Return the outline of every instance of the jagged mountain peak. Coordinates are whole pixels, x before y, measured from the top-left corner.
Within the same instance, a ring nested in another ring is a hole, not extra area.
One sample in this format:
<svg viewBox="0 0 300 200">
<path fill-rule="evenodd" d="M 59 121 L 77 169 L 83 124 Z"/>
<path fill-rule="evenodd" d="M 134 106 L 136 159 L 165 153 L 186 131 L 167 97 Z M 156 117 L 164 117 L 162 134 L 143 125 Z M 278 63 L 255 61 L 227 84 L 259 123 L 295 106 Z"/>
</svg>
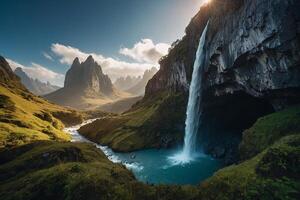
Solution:
<svg viewBox="0 0 300 200">
<path fill-rule="evenodd" d="M 95 95 L 100 95 L 100 93 L 102 93 L 101 95 L 110 95 L 113 91 L 113 86 L 111 81 L 109 77 L 103 73 L 101 66 L 96 62 L 95 61 L 92 56 L 89 56 L 84 62 L 80 63 L 78 58 L 75 58 L 71 67 L 66 74 L 65 82 L 64 87 L 67 88 L 71 89 L 75 89 L 79 92 L 84 92 L 90 91 L 94 92 Z"/>
<path fill-rule="evenodd" d="M 79 59 L 80 58 L 76 57 L 73 62 L 72 65 L 73 66 L 79 66 L 81 64 Z"/>
<path fill-rule="evenodd" d="M 95 61 L 92 55 L 89 55 L 86 60 L 85 63 L 95 63 Z"/>
<path fill-rule="evenodd" d="M 89 104 L 92 104 L 100 99 L 111 99 L 117 98 L 119 94 L 114 87 L 111 80 L 108 75 L 104 74 L 100 65 L 96 62 L 92 56 L 88 56 L 86 60 L 80 63 L 78 58 L 75 58 L 69 70 L 67 71 L 65 79 L 64 87 L 56 92 L 50 94 L 45 96 L 48 99 L 54 102 L 62 105 L 69 106 L 77 108 L 89 107 Z M 91 103 L 83 103 L 86 99 L 90 99 Z"/>
</svg>

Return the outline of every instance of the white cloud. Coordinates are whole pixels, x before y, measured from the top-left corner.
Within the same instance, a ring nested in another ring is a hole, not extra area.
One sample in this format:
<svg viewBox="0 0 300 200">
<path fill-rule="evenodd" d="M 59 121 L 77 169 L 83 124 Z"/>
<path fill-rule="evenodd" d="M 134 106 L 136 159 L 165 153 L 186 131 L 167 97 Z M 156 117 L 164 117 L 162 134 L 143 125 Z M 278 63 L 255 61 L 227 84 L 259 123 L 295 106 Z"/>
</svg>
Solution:
<svg viewBox="0 0 300 200">
<path fill-rule="evenodd" d="M 52 43 L 51 49 L 55 54 L 61 57 L 59 61 L 63 64 L 72 64 L 73 60 L 77 57 L 78 57 L 80 61 L 84 61 L 89 55 L 93 55 L 81 51 L 79 49 L 69 46 L 67 46 L 57 43 L 53 44 Z M 96 59 L 96 60 L 100 58 L 100 59 L 104 58 L 100 55 L 97 55 L 93 54 L 94 59 Z"/>
<path fill-rule="evenodd" d="M 82 63 L 89 55 L 92 55 L 96 62 L 101 65 L 102 68 L 105 73 L 109 75 L 112 80 L 114 80 L 119 77 L 121 76 L 125 76 L 129 75 L 138 76 L 143 74 L 146 69 L 150 69 L 154 66 L 158 66 L 157 64 L 149 63 L 132 63 L 123 61 L 109 57 L 104 57 L 103 55 L 94 53 L 90 53 L 84 52 L 76 48 L 69 46 L 67 46 L 58 43 L 52 44 L 51 49 L 53 53 L 60 57 L 60 61 L 61 63 L 71 65 L 73 61 L 77 56 Z"/>
<path fill-rule="evenodd" d="M 13 70 L 14 70 L 19 67 L 23 69 L 23 71 L 27 73 L 31 78 L 38 79 L 41 81 L 46 82 L 48 81 L 54 85 L 63 86 L 64 79 L 64 75 L 62 74 L 60 74 L 50 70 L 43 66 L 32 62 L 30 66 L 25 66 L 17 62 L 10 59 L 6 59 L 10 65 Z"/>
<path fill-rule="evenodd" d="M 54 61 L 54 60 L 48 53 L 44 52 L 43 53 L 42 52 L 43 56 L 49 60 Z"/>
<path fill-rule="evenodd" d="M 124 55 L 129 57 L 139 62 L 151 63 L 156 64 L 162 56 L 165 56 L 168 52 L 169 47 L 170 49 L 170 44 L 162 43 L 154 44 L 152 40 L 150 39 L 142 39 L 141 41 L 137 43 L 131 48 L 121 48 L 119 52 Z"/>
</svg>

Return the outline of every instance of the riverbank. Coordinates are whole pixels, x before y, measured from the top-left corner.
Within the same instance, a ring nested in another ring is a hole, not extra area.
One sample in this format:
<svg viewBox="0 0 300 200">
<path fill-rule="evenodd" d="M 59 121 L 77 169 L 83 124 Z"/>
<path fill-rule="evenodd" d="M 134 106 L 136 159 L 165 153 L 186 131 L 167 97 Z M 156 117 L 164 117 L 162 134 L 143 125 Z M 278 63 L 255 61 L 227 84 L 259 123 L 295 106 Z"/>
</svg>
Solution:
<svg viewBox="0 0 300 200">
<path fill-rule="evenodd" d="M 132 171 L 137 179 L 145 183 L 160 184 L 190 184 L 195 185 L 206 179 L 223 166 L 222 162 L 200 152 L 197 155 L 190 163 L 183 164 L 174 162 L 171 158 L 178 153 L 181 149 L 177 148 L 169 149 L 151 149 L 135 151 L 130 153 L 118 153 L 109 148 L 110 147 L 100 145 L 93 142 L 81 135 L 78 131 L 79 127 L 89 125 L 98 119 L 90 119 L 79 125 L 64 129 L 72 136 L 71 142 L 85 142 L 93 144 L 105 154 L 108 159 L 114 163 L 122 163 L 128 170 Z"/>
</svg>

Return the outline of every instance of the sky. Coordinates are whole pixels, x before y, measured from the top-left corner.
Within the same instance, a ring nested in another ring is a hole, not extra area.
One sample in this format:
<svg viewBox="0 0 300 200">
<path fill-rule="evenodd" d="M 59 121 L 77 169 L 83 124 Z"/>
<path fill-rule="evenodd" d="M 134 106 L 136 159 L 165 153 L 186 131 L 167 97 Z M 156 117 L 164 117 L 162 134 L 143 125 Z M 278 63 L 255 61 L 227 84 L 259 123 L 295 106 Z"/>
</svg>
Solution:
<svg viewBox="0 0 300 200">
<path fill-rule="evenodd" d="M 103 69 L 113 80 L 121 76 L 131 75 L 135 76 L 143 74 L 144 70 L 154 66 L 158 67 L 157 63 L 160 57 L 166 55 L 171 44 L 184 35 L 184 30 L 193 16 L 198 12 L 203 0 L 25 0 L 2 0 L 0 16 L 0 54 L 8 60 L 12 68 L 21 67 L 30 76 L 56 85 L 63 86 L 64 77 L 74 58 L 78 57 L 83 62 L 89 54 L 93 56 Z"/>
</svg>

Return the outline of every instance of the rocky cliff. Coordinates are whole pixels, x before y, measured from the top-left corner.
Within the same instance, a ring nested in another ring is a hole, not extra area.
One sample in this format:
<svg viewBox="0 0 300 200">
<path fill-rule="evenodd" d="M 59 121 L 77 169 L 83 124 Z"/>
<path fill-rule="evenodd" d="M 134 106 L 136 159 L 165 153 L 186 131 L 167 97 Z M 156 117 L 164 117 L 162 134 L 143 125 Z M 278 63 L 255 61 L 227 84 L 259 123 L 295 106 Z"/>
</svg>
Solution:
<svg viewBox="0 0 300 200">
<path fill-rule="evenodd" d="M 232 14 L 224 16 L 223 12 L 219 13 L 212 13 L 209 33 L 206 44 L 208 51 L 206 59 L 205 84 L 205 93 L 217 97 L 240 92 L 244 92 L 254 97 L 264 98 L 269 101 L 275 109 L 279 109 L 283 106 L 292 103 L 298 99 L 300 93 L 292 92 L 292 90 L 299 90 L 300 82 L 300 55 L 299 51 L 300 47 L 300 39 L 299 35 L 300 31 L 300 15 L 298 11 L 300 7 L 299 1 L 289 1 L 274 0 L 270 1 L 244 1 L 241 8 L 236 10 Z M 220 5 L 221 9 L 226 9 L 226 6 Z"/>
<path fill-rule="evenodd" d="M 75 59 L 71 67 L 66 74 L 64 86 L 63 88 L 57 91 L 47 95 L 44 97 L 49 100 L 61 105 L 68 106 L 81 109 L 91 108 L 95 107 L 104 103 L 108 103 L 112 99 L 118 98 L 121 94 L 115 89 L 109 77 L 103 73 L 101 66 L 96 62 L 94 60 L 92 56 L 89 56 L 84 62 L 80 63 L 78 58 Z"/>
<path fill-rule="evenodd" d="M 242 130 L 252 125 L 258 117 L 300 102 L 300 15 L 298 11 L 300 7 L 300 2 L 296 0 L 287 1 L 277 0 L 214 0 L 209 4 L 204 5 L 199 12 L 191 21 L 186 30 L 186 34 L 183 39 L 174 43 L 168 55 L 160 61 L 160 71 L 147 83 L 145 99 L 157 92 L 166 91 L 171 92 L 188 91 L 197 46 L 204 27 L 209 20 L 208 30 L 205 45 L 206 50 L 205 69 L 203 75 L 203 113 L 200 138 L 208 152 L 220 157 L 232 150 L 225 147 L 237 146 L 239 139 L 233 140 L 232 138 L 240 137 Z M 228 135 L 228 143 L 217 139 L 221 135 Z"/>
<path fill-rule="evenodd" d="M 249 0 L 215 0 L 210 3 L 202 7 L 198 14 L 194 17 L 189 25 L 186 29 L 186 35 L 182 40 L 175 43 L 168 56 L 161 60 L 161 69 L 147 85 L 146 93 L 150 93 L 161 90 L 176 90 L 187 89 L 191 74 L 197 45 L 202 32 L 208 20 L 210 20 L 210 24 L 208 30 L 208 34 L 205 46 L 207 48 L 205 78 L 204 77 L 205 93 L 209 93 L 214 96 L 221 96 L 237 92 L 242 91 L 252 96 L 263 98 L 268 98 L 274 107 L 279 108 L 281 103 L 285 104 L 294 99 L 293 93 L 285 92 L 280 93 L 278 90 L 290 89 L 299 87 L 300 83 L 299 74 L 299 25 L 299 1 L 283 1 L 277 0 L 273 1 Z"/>
<path fill-rule="evenodd" d="M 113 94 L 113 86 L 111 81 L 109 77 L 103 73 L 101 66 L 96 62 L 94 60 L 92 56 L 89 56 L 86 60 L 85 62 L 80 63 L 78 58 L 75 59 L 70 69 L 66 74 L 66 76 L 64 86 L 67 89 L 72 89 L 76 88 L 76 90 L 84 92 L 88 95 L 90 95 L 109 96 Z"/>
</svg>

